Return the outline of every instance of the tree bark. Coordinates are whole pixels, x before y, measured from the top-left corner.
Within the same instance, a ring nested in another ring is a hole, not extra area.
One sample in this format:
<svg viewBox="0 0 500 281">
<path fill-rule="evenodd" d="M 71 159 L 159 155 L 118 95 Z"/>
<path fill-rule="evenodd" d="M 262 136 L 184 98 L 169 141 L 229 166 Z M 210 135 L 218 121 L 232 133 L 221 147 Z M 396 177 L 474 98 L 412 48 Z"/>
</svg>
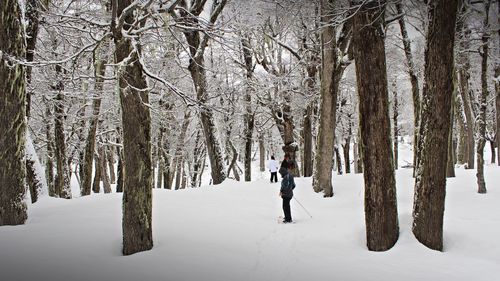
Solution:
<svg viewBox="0 0 500 281">
<path fill-rule="evenodd" d="M 364 3 L 354 18 L 354 34 L 353 49 L 355 61 L 357 82 L 359 97 L 359 105 L 361 138 L 363 149 L 363 157 L 365 192 L 365 215 L 367 246 L 370 251 L 384 251 L 390 249 L 398 239 L 399 232 L 393 156 L 391 146 L 391 135 L 385 51 L 383 26 L 384 20 L 385 1 L 372 1 Z"/>
<path fill-rule="evenodd" d="M 66 155 L 66 145 L 64 127 L 65 112 L 64 105 L 65 100 L 62 81 L 59 81 L 54 89 L 59 92 L 57 92 L 55 100 L 55 116 L 54 127 L 55 149 L 56 166 L 55 187 L 55 194 L 60 198 L 69 199 L 71 198 L 70 177 L 70 171 Z M 61 72 L 56 70 L 56 74 Z M 57 65 L 56 69 L 61 67 Z"/>
<path fill-rule="evenodd" d="M 244 130 L 245 142 L 245 154 L 244 163 L 245 181 L 251 181 L 251 159 L 253 139 L 252 139 L 254 127 L 254 114 L 252 111 L 252 86 L 251 86 L 253 74 L 253 65 L 251 49 L 250 40 L 248 36 L 243 36 L 241 40 L 243 56 L 245 62 L 246 76 L 247 85 L 245 91 L 245 95 L 244 99 L 245 105 L 244 124 L 245 124 Z"/>
<path fill-rule="evenodd" d="M 111 188 L 109 176 L 108 171 L 107 160 L 106 149 L 104 146 L 100 146 L 102 147 L 99 147 L 99 161 L 100 177 L 103 183 L 104 194 L 105 193 L 111 193 Z"/>
<path fill-rule="evenodd" d="M 47 141 L 45 169 L 49 196 L 55 197 L 54 176 L 54 161 L 53 163 L 54 153 L 52 137 L 52 128 L 51 124 L 53 119 L 52 114 L 51 105 L 47 98 L 43 97 L 46 109 L 44 119 L 45 117 L 45 134 Z"/>
<path fill-rule="evenodd" d="M 448 139 L 450 127 L 450 111 L 453 88 L 453 52 L 456 17 L 458 6 L 458 0 L 434 0 L 429 3 L 429 24 L 427 36 L 427 44 L 425 54 L 425 79 L 423 92 L 421 121 L 419 147 L 421 154 L 416 177 L 413 216 L 413 232 L 416 238 L 423 244 L 432 249 L 441 251 L 443 247 L 443 221 L 446 187 L 446 163 L 448 151 Z"/>
<path fill-rule="evenodd" d="M 264 134 L 261 132 L 259 132 L 259 161 L 260 171 L 263 172 L 264 172 L 266 168 L 265 164 L 266 160 L 266 150 L 264 140 Z"/>
<path fill-rule="evenodd" d="M 489 35 L 488 29 L 489 27 L 489 11 L 491 0 L 486 0 L 484 3 L 484 10 L 485 14 L 483 23 L 482 46 L 482 50 L 481 55 L 482 59 L 481 66 L 481 88 L 480 105 L 478 125 L 478 131 L 477 160 L 477 174 L 476 172 L 478 187 L 478 193 L 483 194 L 487 192 L 484 176 L 484 149 L 486 142 L 486 116 L 488 92 L 488 71 Z"/>
<path fill-rule="evenodd" d="M 333 197 L 332 175 L 333 165 L 332 161 L 334 152 L 334 143 L 336 116 L 336 110 L 338 87 L 335 70 L 338 64 L 337 59 L 337 49 L 335 28 L 329 24 L 333 19 L 331 6 L 334 1 L 326 0 L 321 0 L 320 5 L 321 43 L 322 63 L 321 67 L 320 96 L 319 124 L 317 137 L 316 152 L 321 148 L 321 153 L 316 153 L 314 162 L 316 166 L 314 170 L 313 181 L 313 188 L 315 192 L 319 192 L 323 191 L 325 197 Z"/>
<path fill-rule="evenodd" d="M 496 103 L 496 136 L 497 158 L 497 165 L 500 166 L 500 61 L 498 60 L 496 61 L 495 74 L 495 84 L 496 100 L 495 105 Z M 500 3 L 497 3 L 497 10 L 498 8 L 497 14 L 497 26 L 500 26 L 500 17 L 498 17 L 500 13 Z M 497 49 L 500 53 L 500 29 L 498 29 L 497 39 Z"/>
<path fill-rule="evenodd" d="M 124 182 L 123 183 L 123 218 L 122 222 L 123 234 L 123 254 L 128 255 L 153 248 L 152 229 L 152 187 L 153 183 L 151 149 L 151 119 L 149 107 L 149 95 L 147 82 L 139 59 L 141 55 L 137 39 L 130 37 L 124 37 L 123 34 L 133 29 L 134 13 L 130 13 L 124 16 L 124 24 L 123 29 L 118 29 L 113 24 L 112 29 L 116 48 L 115 57 L 115 64 L 124 64 L 118 72 L 119 90 L 122 113 Z M 118 20 L 126 7 L 130 5 L 132 0 L 113 1 L 113 18 Z"/>
<path fill-rule="evenodd" d="M 26 191 L 25 187 L 26 173 L 25 153 L 26 131 L 26 118 L 25 67 L 7 60 L 7 55 L 19 59 L 25 57 L 25 50 L 23 28 L 21 24 L 21 11 L 17 0 L 1 0 L 0 5 L 0 51 L 5 54 L 0 55 L 0 80 L 3 85 L 0 89 L 0 130 L 1 134 L 0 141 L 0 225 L 15 225 L 24 224 L 27 218 L 27 208 L 24 199 Z"/>
<path fill-rule="evenodd" d="M 394 164 L 394 169 L 397 170 L 399 165 L 398 164 L 398 148 L 399 140 L 398 142 L 399 132 L 398 120 L 399 112 L 399 102 L 398 93 L 396 87 L 396 82 L 394 82 L 393 85 L 394 89 L 393 102 L 393 142 Z M 416 138 L 414 135 L 414 140 L 415 142 Z M 414 150 L 414 152 L 414 158 L 416 155 Z"/>
</svg>

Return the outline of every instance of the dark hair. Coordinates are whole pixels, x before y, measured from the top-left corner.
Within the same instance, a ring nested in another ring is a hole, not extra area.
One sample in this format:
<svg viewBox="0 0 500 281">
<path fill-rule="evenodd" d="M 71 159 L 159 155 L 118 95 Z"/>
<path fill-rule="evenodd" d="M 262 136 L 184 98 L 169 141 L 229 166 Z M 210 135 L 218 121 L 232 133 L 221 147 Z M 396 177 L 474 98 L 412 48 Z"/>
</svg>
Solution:
<svg viewBox="0 0 500 281">
<path fill-rule="evenodd" d="M 294 167 L 294 163 L 290 163 L 289 162 L 288 169 L 293 169 Z"/>
<path fill-rule="evenodd" d="M 273 154 L 271 157 L 272 160 L 275 160 L 275 158 Z"/>
</svg>

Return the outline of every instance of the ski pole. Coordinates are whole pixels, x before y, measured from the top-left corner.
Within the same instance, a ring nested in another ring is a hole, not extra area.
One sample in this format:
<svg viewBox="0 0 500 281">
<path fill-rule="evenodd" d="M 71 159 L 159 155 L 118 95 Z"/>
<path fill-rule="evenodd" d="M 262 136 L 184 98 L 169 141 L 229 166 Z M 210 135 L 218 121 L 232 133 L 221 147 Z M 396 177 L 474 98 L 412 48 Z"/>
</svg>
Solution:
<svg viewBox="0 0 500 281">
<path fill-rule="evenodd" d="M 296 198 L 297 197 L 293 197 L 297 203 L 301 206 L 310 217 L 311 219 L 312 217 L 312 216 L 307 210 Z"/>
</svg>

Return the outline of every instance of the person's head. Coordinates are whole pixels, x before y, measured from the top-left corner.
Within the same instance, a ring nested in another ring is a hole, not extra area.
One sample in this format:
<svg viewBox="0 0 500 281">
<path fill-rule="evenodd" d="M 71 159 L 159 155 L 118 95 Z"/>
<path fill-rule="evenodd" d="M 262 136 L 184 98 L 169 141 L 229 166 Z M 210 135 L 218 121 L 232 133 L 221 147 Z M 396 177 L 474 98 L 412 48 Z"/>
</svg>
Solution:
<svg viewBox="0 0 500 281">
<path fill-rule="evenodd" d="M 291 164 L 289 164 L 287 169 L 289 170 L 287 171 L 290 171 L 294 169 L 294 165 L 292 162 Z"/>
<path fill-rule="evenodd" d="M 272 160 L 275 160 L 275 158 L 273 154 L 271 157 Z"/>
<path fill-rule="evenodd" d="M 289 159 L 289 155 L 287 154 L 285 154 L 284 157 L 285 160 L 288 160 Z"/>
</svg>

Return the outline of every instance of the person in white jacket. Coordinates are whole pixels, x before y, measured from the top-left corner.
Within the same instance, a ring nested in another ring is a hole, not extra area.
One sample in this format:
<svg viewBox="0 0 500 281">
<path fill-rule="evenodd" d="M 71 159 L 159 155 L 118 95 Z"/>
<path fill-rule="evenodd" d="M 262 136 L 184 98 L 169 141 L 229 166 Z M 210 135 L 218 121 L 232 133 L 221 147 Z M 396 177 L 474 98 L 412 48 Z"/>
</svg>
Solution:
<svg viewBox="0 0 500 281">
<path fill-rule="evenodd" d="M 268 170 L 269 170 L 271 174 L 271 180 L 270 178 L 271 183 L 273 183 L 273 178 L 275 183 L 276 182 L 278 181 L 277 177 L 277 173 L 279 168 L 279 164 L 278 161 L 276 161 L 274 156 L 271 156 L 271 158 L 268 162 Z"/>
</svg>

